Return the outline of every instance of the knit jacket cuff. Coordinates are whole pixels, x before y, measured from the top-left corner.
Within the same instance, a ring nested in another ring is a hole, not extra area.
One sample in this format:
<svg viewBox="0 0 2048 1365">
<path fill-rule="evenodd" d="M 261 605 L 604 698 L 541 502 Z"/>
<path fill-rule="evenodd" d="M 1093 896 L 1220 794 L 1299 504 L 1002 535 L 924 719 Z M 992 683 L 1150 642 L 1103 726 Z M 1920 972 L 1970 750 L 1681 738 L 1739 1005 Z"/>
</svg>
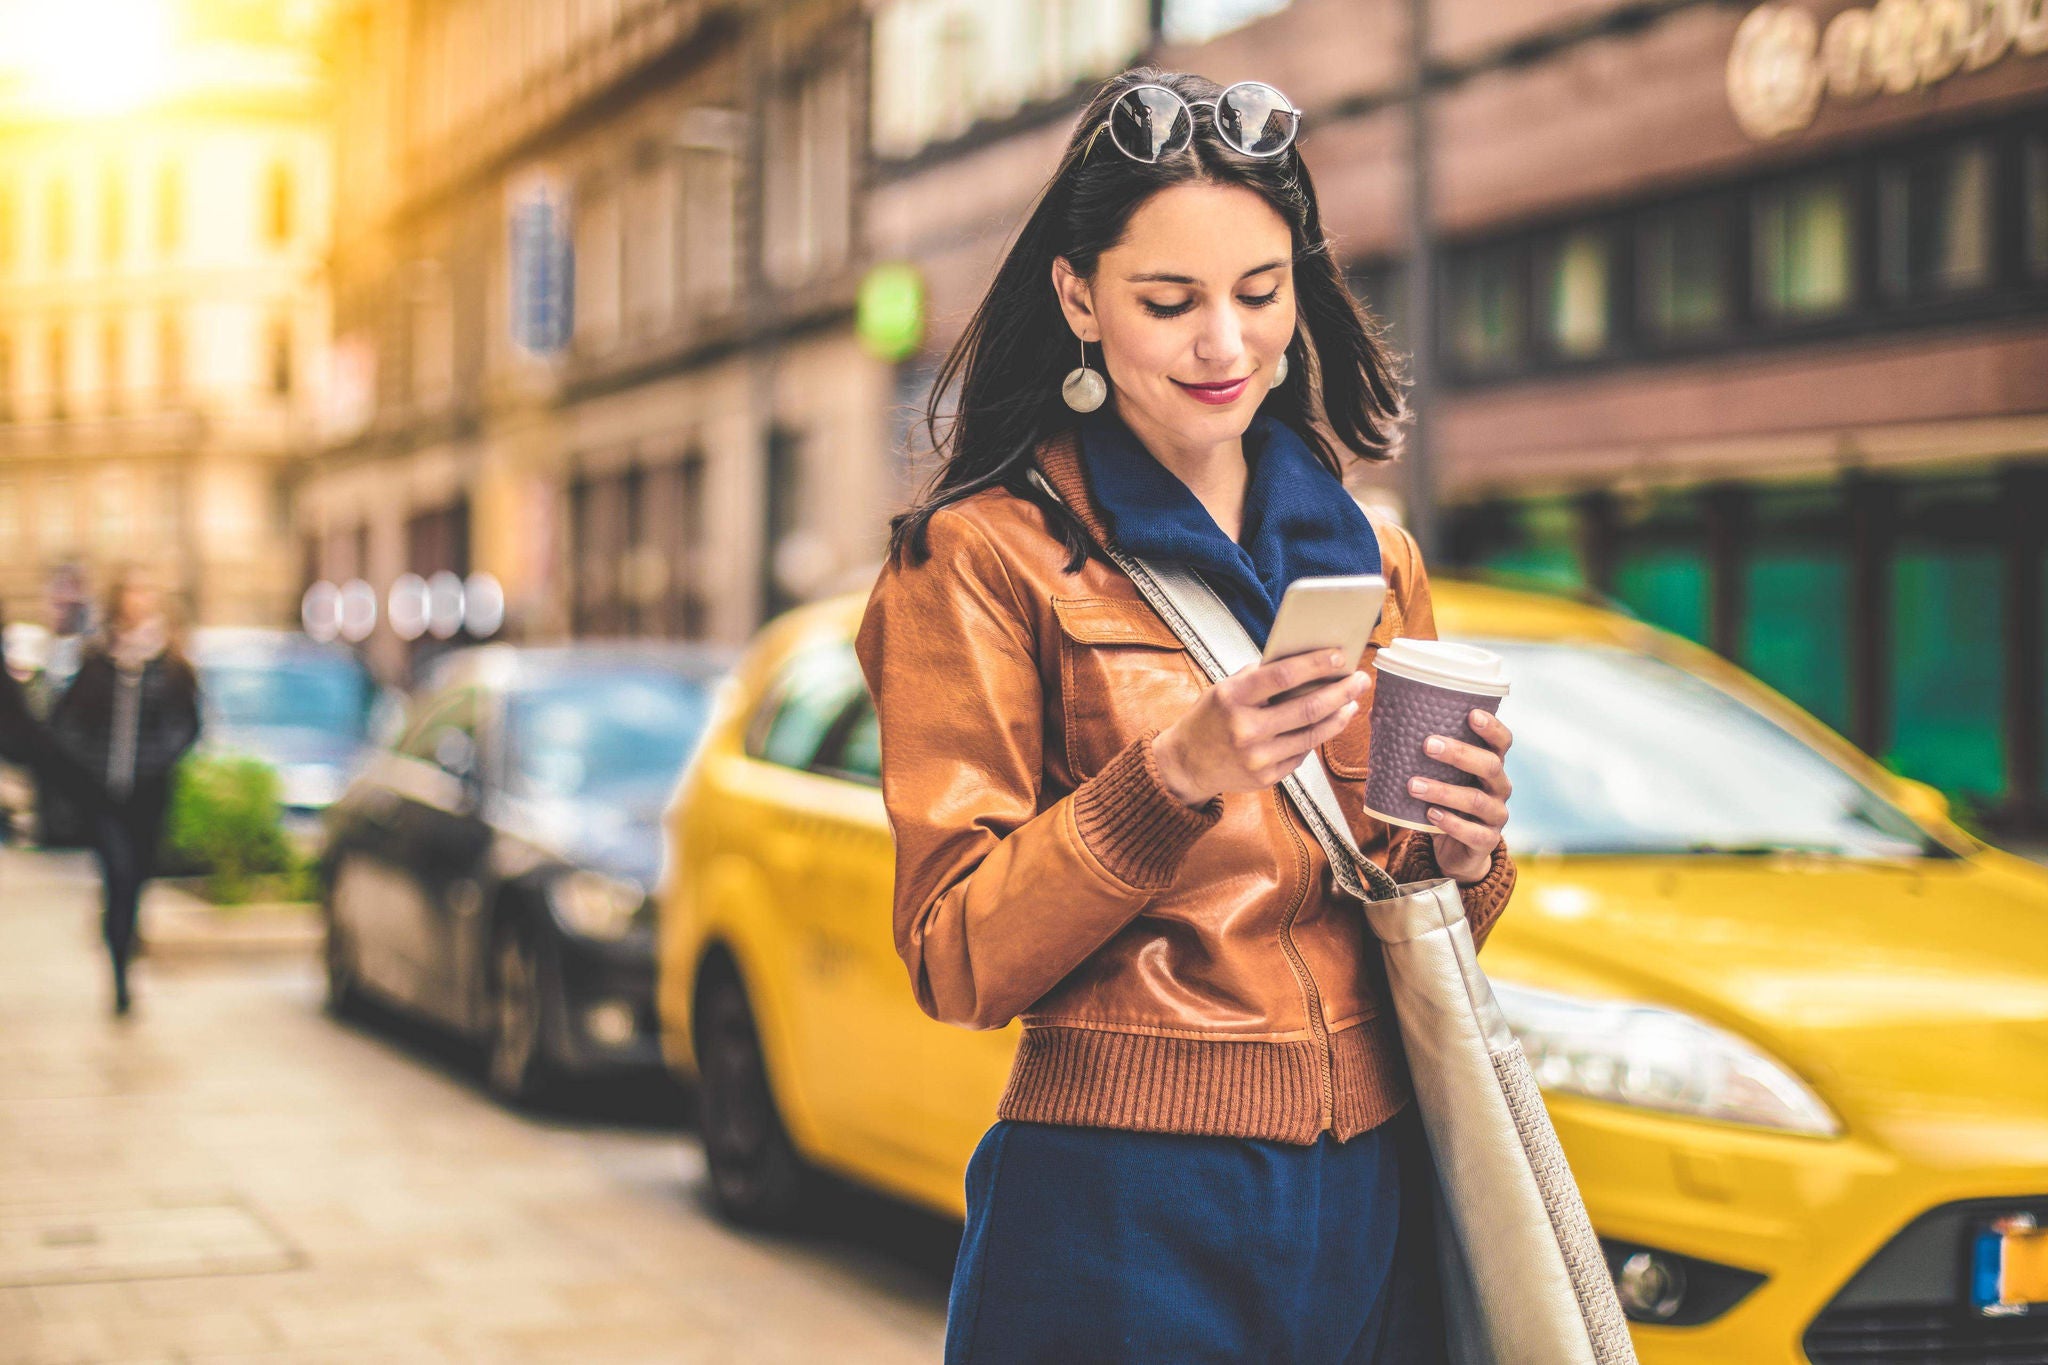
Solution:
<svg viewBox="0 0 2048 1365">
<path fill-rule="evenodd" d="M 1516 866 L 1504 841 L 1495 844 L 1488 873 L 1473 883 L 1457 883 L 1475 948 L 1483 943 L 1493 925 L 1505 909 L 1516 880 Z M 1396 882 L 1419 882 L 1447 876 L 1438 865 L 1434 852 L 1434 835 L 1425 831 L 1403 831 L 1402 844 L 1395 849 L 1389 870 Z"/>
<path fill-rule="evenodd" d="M 1222 817 L 1222 797 L 1214 795 L 1200 807 L 1187 806 L 1166 787 L 1158 768 L 1152 742 L 1158 731 L 1152 728 L 1127 745 L 1097 773 L 1076 787 L 1072 801 L 1079 834 L 1091 853 L 1116 877 L 1139 890 L 1161 890 L 1170 885 L 1191 844 Z"/>
</svg>

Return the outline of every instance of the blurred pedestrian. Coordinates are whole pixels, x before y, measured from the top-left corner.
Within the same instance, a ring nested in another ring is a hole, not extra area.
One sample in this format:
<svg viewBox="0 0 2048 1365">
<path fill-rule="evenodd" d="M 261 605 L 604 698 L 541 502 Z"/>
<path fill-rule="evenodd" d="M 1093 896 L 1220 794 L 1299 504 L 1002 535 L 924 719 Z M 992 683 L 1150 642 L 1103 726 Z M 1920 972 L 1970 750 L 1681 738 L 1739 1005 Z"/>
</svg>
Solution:
<svg viewBox="0 0 2048 1365">
<path fill-rule="evenodd" d="M 22 662 L 10 646 L 10 632 L 0 632 L 0 759 L 25 767 L 39 782 L 63 793 L 67 798 L 91 807 L 106 801 L 105 783 L 58 742 L 39 716 L 30 689 L 37 673 L 25 679 L 20 675 Z M 4 608 L 0 608 L 0 619 L 4 619 Z"/>
<path fill-rule="evenodd" d="M 115 1013 L 126 1015 L 131 1006 L 128 972 L 141 891 L 154 870 L 175 764 L 198 737 L 200 724 L 198 676 L 182 650 L 158 584 L 149 569 L 131 565 L 117 570 L 108 588 L 102 629 L 85 651 L 75 675 L 51 715 L 51 728 L 73 756 L 103 780 L 107 797 L 93 812 L 93 845 L 103 881 L 103 931 L 111 962 Z"/>
<path fill-rule="evenodd" d="M 1326 741 L 1349 762 L 1330 768 L 1361 849 L 1400 882 L 1453 878 L 1481 941 L 1505 907 L 1516 873 L 1505 846 L 1507 729 L 1475 711 L 1479 746 L 1446 736 L 1441 759 L 1480 777 L 1475 787 L 1428 783 L 1432 829 L 1397 828 L 1362 810 L 1365 667 L 1269 707 L 1275 694 L 1343 669 L 1320 651 L 1249 667 L 1211 686 L 1105 548 L 1191 565 L 1260 641 L 1289 582 L 1300 576 L 1382 572 L 1388 637 L 1435 635 L 1426 571 L 1412 535 L 1369 519 L 1342 483 L 1340 456 L 1386 461 L 1405 413 L 1392 354 L 1342 281 L 1294 135 L 1300 113 L 1275 89 L 1141 69 L 1098 90 L 934 390 L 958 384 L 958 413 L 941 439 L 935 396 L 930 429 L 945 458 L 925 499 L 898 518 L 856 642 L 881 726 L 882 788 L 896 843 L 895 938 L 925 1012 L 968 1028 L 1024 1023 L 1008 1087 L 966 1173 L 967 1220 L 948 1304 L 947 1362 L 1260 1360 L 1308 1365 L 1424 1365 L 1446 1356 L 1433 1238 L 1433 1182 L 1376 942 L 1278 783 Z"/>
</svg>

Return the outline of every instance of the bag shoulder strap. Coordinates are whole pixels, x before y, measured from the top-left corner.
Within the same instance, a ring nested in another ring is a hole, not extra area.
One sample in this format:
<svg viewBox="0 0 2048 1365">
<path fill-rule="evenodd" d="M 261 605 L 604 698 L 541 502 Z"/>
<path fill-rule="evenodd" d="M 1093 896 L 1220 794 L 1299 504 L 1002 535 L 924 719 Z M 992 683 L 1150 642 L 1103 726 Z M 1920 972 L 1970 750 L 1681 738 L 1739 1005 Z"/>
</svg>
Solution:
<svg viewBox="0 0 2048 1365">
<path fill-rule="evenodd" d="M 1244 628 L 1210 586 L 1192 570 L 1176 562 L 1151 562 L 1131 555 L 1112 543 L 1106 551 L 1181 641 L 1213 683 L 1259 661 L 1260 651 Z M 1317 752 L 1312 749 L 1281 784 L 1323 848 L 1341 888 L 1361 900 L 1389 899 L 1400 894 L 1391 876 L 1359 851 Z M 1040 470 L 1034 466 L 1029 475 L 1055 502 L 1064 502 Z"/>
</svg>

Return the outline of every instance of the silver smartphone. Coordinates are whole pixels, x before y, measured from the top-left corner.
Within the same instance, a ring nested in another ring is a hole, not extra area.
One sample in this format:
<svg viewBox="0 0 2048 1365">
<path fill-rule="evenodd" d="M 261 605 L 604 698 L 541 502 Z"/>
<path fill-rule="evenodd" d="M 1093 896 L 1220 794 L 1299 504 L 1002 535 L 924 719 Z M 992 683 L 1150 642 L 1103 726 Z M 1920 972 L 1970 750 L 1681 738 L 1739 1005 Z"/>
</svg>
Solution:
<svg viewBox="0 0 2048 1365">
<path fill-rule="evenodd" d="M 1275 695 L 1268 704 L 1287 700 L 1355 671 L 1370 633 L 1378 622 L 1386 590 L 1385 578 L 1379 574 L 1306 576 L 1289 583 L 1262 652 L 1262 662 L 1271 662 L 1303 652 L 1335 648 L 1344 656 L 1343 668 Z"/>
</svg>

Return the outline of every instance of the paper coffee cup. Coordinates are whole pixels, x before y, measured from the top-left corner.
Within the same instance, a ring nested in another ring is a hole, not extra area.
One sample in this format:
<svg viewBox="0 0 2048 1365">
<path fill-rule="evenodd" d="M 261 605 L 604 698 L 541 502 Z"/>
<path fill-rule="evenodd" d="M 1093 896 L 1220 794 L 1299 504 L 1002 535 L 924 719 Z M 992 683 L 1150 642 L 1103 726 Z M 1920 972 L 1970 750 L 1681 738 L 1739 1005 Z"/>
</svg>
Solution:
<svg viewBox="0 0 2048 1365">
<path fill-rule="evenodd" d="M 1469 712 L 1476 708 L 1494 714 L 1509 688 L 1502 659 L 1492 651 L 1458 642 L 1397 636 L 1378 652 L 1372 707 L 1365 810 L 1379 819 L 1395 825 L 1432 832 L 1441 829 L 1425 818 L 1431 802 L 1409 793 L 1408 783 L 1415 775 L 1457 785 L 1478 787 L 1478 777 L 1424 752 L 1425 740 L 1435 733 L 1488 748 L 1469 722 Z"/>
</svg>

